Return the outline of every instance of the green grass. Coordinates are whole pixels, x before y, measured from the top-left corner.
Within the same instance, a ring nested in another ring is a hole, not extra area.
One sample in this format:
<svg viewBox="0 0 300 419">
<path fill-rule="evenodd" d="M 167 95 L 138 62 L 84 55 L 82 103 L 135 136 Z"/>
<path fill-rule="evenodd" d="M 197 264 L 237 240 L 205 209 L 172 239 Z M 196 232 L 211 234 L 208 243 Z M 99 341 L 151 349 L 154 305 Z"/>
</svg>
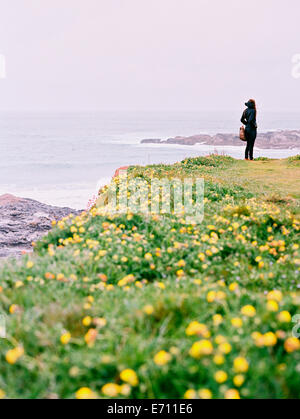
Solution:
<svg viewBox="0 0 300 419">
<path fill-rule="evenodd" d="M 148 217 L 138 214 L 115 215 L 104 213 L 102 208 L 95 208 L 79 217 L 70 217 L 58 223 L 48 235 L 36 244 L 34 256 L 25 256 L 22 260 L 7 262 L 0 270 L 0 311 L 7 316 L 7 339 L 0 340 L 0 388 L 9 398 L 69 398 L 80 397 L 79 389 L 87 387 L 84 394 L 93 397 L 175 398 L 204 396 L 199 390 L 207 389 L 214 398 L 238 396 L 245 398 L 299 398 L 300 342 L 292 336 L 292 316 L 299 314 L 299 228 L 299 192 L 294 184 L 299 181 L 300 169 L 289 160 L 246 162 L 220 156 L 189 159 L 171 166 L 131 167 L 129 177 L 142 179 L 205 177 L 205 216 L 202 225 L 187 225 L 182 216 L 162 214 Z M 215 373 L 225 371 L 225 381 L 221 383 Z M 100 193 L 105 197 L 107 187 Z M 243 358 L 237 366 L 236 358 Z M 207 351 L 201 354 L 203 345 Z"/>
</svg>

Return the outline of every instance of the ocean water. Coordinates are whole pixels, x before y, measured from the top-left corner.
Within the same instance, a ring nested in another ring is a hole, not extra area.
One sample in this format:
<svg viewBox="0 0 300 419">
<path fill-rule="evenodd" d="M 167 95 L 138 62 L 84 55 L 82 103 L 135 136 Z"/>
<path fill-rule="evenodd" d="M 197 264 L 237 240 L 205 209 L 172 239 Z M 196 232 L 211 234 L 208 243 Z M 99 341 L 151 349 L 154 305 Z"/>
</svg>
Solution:
<svg viewBox="0 0 300 419">
<path fill-rule="evenodd" d="M 98 188 L 109 182 L 116 169 L 121 166 L 136 164 L 172 163 L 190 156 L 206 155 L 213 152 L 230 155 L 236 158 L 243 158 L 244 147 L 221 147 L 200 145 L 193 146 L 141 144 L 141 140 L 147 138 L 158 138 L 165 139 L 179 135 L 209 134 L 238 132 L 240 125 L 240 113 L 232 112 L 219 113 L 215 112 L 97 112 L 93 113 L 63 113 L 59 114 L 47 113 L 0 113 L 0 195 L 8 193 L 23 197 L 35 199 L 51 205 L 68 206 L 78 209 L 86 208 L 90 199 L 97 194 Z M 300 115 L 295 113 L 266 113 L 260 115 L 259 128 L 262 132 L 280 129 L 300 129 Z M 300 150 L 261 150 L 255 149 L 256 156 L 280 158 L 298 154 Z"/>
</svg>

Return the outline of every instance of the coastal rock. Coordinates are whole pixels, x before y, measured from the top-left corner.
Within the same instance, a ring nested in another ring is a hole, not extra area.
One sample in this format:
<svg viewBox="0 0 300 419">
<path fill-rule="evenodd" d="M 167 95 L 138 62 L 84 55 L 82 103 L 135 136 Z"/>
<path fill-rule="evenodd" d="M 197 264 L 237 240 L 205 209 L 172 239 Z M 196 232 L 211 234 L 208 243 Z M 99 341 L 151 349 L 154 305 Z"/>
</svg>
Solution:
<svg viewBox="0 0 300 419">
<path fill-rule="evenodd" d="M 19 256 L 23 253 L 32 251 L 32 242 L 36 241 L 44 235 L 51 229 L 53 220 L 58 220 L 72 213 L 76 215 L 81 212 L 67 208 L 62 208 L 50 206 L 33 200 L 16 197 L 12 195 L 2 195 L 0 198 L 0 257 Z"/>
<path fill-rule="evenodd" d="M 245 144 L 240 140 L 238 135 L 232 134 L 216 134 L 214 137 L 206 134 L 200 134 L 187 137 L 179 136 L 165 140 L 150 139 L 142 140 L 142 144 L 152 143 L 157 144 L 168 144 L 191 145 L 199 144 L 219 146 L 244 146 Z M 263 149 L 300 149 L 300 131 L 294 130 L 282 130 L 284 131 L 279 131 L 263 133 L 259 133 L 256 142 L 256 147 Z"/>
<path fill-rule="evenodd" d="M 146 143 L 159 143 L 157 144 L 161 143 L 161 139 L 145 139 L 141 142 Z"/>
</svg>

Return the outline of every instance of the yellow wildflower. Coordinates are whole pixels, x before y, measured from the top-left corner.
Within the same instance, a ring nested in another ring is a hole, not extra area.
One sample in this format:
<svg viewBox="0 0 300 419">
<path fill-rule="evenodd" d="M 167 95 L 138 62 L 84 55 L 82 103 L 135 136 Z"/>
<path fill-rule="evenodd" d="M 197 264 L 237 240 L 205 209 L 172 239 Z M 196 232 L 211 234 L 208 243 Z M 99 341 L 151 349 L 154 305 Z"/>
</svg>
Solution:
<svg viewBox="0 0 300 419">
<path fill-rule="evenodd" d="M 234 368 L 235 372 L 240 373 L 244 373 L 248 371 L 249 367 L 248 361 L 245 358 L 241 357 L 237 357 L 234 361 Z"/>
<path fill-rule="evenodd" d="M 213 359 L 213 360 L 216 365 L 220 365 L 224 364 L 225 360 L 224 356 L 220 354 L 216 354 Z"/>
<path fill-rule="evenodd" d="M 15 304 L 12 304 L 9 308 L 9 310 L 10 314 L 14 314 L 19 310 L 19 306 Z"/>
<path fill-rule="evenodd" d="M 119 386 L 119 393 L 124 396 L 128 397 L 129 396 L 131 392 L 131 388 L 130 385 L 126 384 L 123 384 Z"/>
<path fill-rule="evenodd" d="M 90 316 L 86 316 L 82 321 L 82 324 L 87 327 L 88 326 L 90 326 L 92 322 L 92 318 Z"/>
<path fill-rule="evenodd" d="M 294 352 L 298 350 L 300 350 L 300 340 L 295 337 L 291 337 L 286 340 L 284 344 L 284 349 L 285 347 L 286 352 L 290 353 Z"/>
<path fill-rule="evenodd" d="M 278 302 L 280 302 L 282 300 L 283 296 L 281 291 L 275 290 L 270 292 L 269 292 L 267 296 L 267 299 L 270 300 L 274 300 Z"/>
<path fill-rule="evenodd" d="M 245 380 L 245 377 L 243 375 L 239 374 L 240 375 L 236 375 L 233 379 L 233 382 L 236 387 L 240 387 L 244 384 Z"/>
<path fill-rule="evenodd" d="M 176 273 L 177 276 L 179 277 L 183 277 L 185 274 L 186 273 L 182 270 L 178 270 Z"/>
<path fill-rule="evenodd" d="M 199 398 L 205 400 L 213 399 L 212 398 L 213 396 L 211 391 L 208 389 L 200 389 L 198 392 Z"/>
<path fill-rule="evenodd" d="M 143 309 L 144 313 L 148 315 L 152 315 L 154 312 L 154 307 L 151 305 L 146 305 Z"/>
<path fill-rule="evenodd" d="M 120 375 L 121 380 L 128 383 L 132 386 L 137 386 L 139 381 L 137 375 L 134 370 L 130 369 L 126 369 L 122 371 Z"/>
<path fill-rule="evenodd" d="M 200 340 L 202 341 L 195 342 L 191 348 L 189 352 L 191 356 L 195 358 L 199 358 L 204 355 L 208 355 L 212 354 L 213 350 L 213 346 L 211 342 L 208 340 Z"/>
<path fill-rule="evenodd" d="M 188 336 L 192 336 L 197 335 L 205 337 L 210 337 L 210 333 L 207 328 L 206 325 L 200 323 L 196 321 L 192 322 L 186 329 L 186 335 Z"/>
<path fill-rule="evenodd" d="M 222 315 L 218 314 L 217 314 L 213 316 L 213 322 L 215 326 L 219 326 L 223 321 L 223 319 Z"/>
<path fill-rule="evenodd" d="M 256 314 L 256 309 L 251 305 L 247 305 L 245 306 L 241 309 L 241 313 L 244 315 L 248 317 L 254 317 Z"/>
<path fill-rule="evenodd" d="M 269 332 L 263 335 L 263 341 L 264 345 L 268 347 L 275 346 L 277 343 L 277 339 L 276 335 L 272 332 Z"/>
<path fill-rule="evenodd" d="M 112 383 L 108 383 L 102 387 L 102 392 L 105 396 L 115 398 L 118 396 L 120 390 L 120 386 L 119 386 L 116 384 Z"/>
<path fill-rule="evenodd" d="M 10 364 L 12 365 L 16 363 L 19 359 L 20 358 L 24 355 L 24 349 L 21 347 L 17 347 L 13 349 L 8 351 L 6 354 L 6 361 Z"/>
<path fill-rule="evenodd" d="M 268 300 L 267 305 L 267 307 L 268 311 L 272 312 L 276 312 L 280 309 L 279 308 L 277 301 L 273 300 Z"/>
<path fill-rule="evenodd" d="M 69 332 L 67 332 L 63 334 L 60 338 L 60 340 L 63 345 L 67 345 L 71 339 L 71 333 Z"/>
<path fill-rule="evenodd" d="M 292 320 L 291 314 L 287 311 L 282 311 L 282 312 L 278 314 L 278 320 L 283 323 L 290 323 Z"/>
<path fill-rule="evenodd" d="M 231 352 L 232 348 L 232 346 L 227 342 L 226 342 L 219 345 L 219 349 L 221 353 L 228 354 Z"/>
<path fill-rule="evenodd" d="M 215 291 L 211 291 L 207 294 L 207 298 L 206 296 L 208 302 L 210 303 L 214 302 L 217 296 L 216 292 Z"/>
<path fill-rule="evenodd" d="M 261 333 L 257 332 L 253 332 L 251 336 L 252 336 L 252 337 L 255 342 L 256 346 L 261 347 L 265 346 L 264 345 L 264 337 Z"/>
<path fill-rule="evenodd" d="M 238 284 L 237 283 L 233 283 L 229 285 L 229 290 L 233 292 L 234 291 L 238 288 Z"/>
<path fill-rule="evenodd" d="M 127 275 L 118 282 L 118 286 L 123 287 L 135 281 L 135 277 L 132 275 Z"/>
<path fill-rule="evenodd" d="M 95 393 L 90 389 L 86 387 L 81 387 L 76 393 L 76 399 L 81 400 L 96 399 L 97 397 Z"/>
<path fill-rule="evenodd" d="M 226 391 L 225 395 L 225 399 L 232 399 L 232 400 L 236 399 L 240 399 L 240 395 L 238 391 L 235 389 L 230 389 Z"/>
<path fill-rule="evenodd" d="M 227 373 L 221 370 L 219 371 L 217 371 L 214 376 L 215 380 L 217 383 L 222 384 L 227 381 L 228 377 Z"/>
<path fill-rule="evenodd" d="M 198 257 L 200 260 L 201 261 L 203 262 L 205 259 L 205 254 L 204 253 L 200 253 L 199 252 Z"/>
<path fill-rule="evenodd" d="M 221 335 L 217 335 L 215 338 L 215 340 L 216 344 L 221 345 L 221 344 L 226 342 L 226 338 L 225 337 Z"/>
<path fill-rule="evenodd" d="M 238 318 L 233 318 L 231 321 L 232 326 L 236 327 L 237 328 L 241 328 L 243 324 L 243 323 L 242 319 Z"/>
<path fill-rule="evenodd" d="M 96 340 L 98 333 L 96 329 L 89 329 L 89 330 L 86 334 L 84 338 L 85 342 L 90 346 L 94 344 Z"/>
<path fill-rule="evenodd" d="M 169 353 L 163 350 L 162 350 L 155 355 L 154 360 L 155 364 L 161 366 L 162 366 L 170 362 L 172 357 L 171 356 Z"/>
<path fill-rule="evenodd" d="M 197 398 L 197 394 L 195 390 L 191 389 L 189 391 L 188 389 L 184 395 L 184 399 L 190 399 L 192 400 Z"/>
<path fill-rule="evenodd" d="M 184 260 L 180 260 L 177 264 L 178 267 L 185 267 L 186 266 L 186 262 Z"/>
</svg>

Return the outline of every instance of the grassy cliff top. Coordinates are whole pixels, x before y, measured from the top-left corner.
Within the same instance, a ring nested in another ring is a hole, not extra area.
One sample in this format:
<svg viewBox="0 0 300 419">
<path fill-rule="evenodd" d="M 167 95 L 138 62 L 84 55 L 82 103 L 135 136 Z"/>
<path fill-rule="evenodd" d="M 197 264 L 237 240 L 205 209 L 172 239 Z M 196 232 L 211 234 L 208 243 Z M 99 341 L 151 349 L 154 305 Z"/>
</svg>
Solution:
<svg viewBox="0 0 300 419">
<path fill-rule="evenodd" d="M 34 398 L 92 398 L 96 397 L 177 398 L 299 397 L 300 340 L 292 336 L 293 316 L 299 313 L 299 271 L 300 263 L 299 240 L 299 188 L 300 172 L 299 157 L 282 160 L 239 161 L 223 156 L 191 158 L 170 166 L 131 167 L 128 171 L 128 179 L 178 178 L 205 178 L 205 217 L 201 224 L 187 224 L 184 214 L 111 214 L 99 206 L 79 216 L 71 216 L 55 224 L 52 231 L 35 246 L 35 254 L 26 256 L 21 260 L 8 262 L 0 271 L 0 310 L 6 317 L 7 339 L 0 339 L 0 396 Z M 104 188 L 99 202 L 105 203 L 108 191 Z M 112 182 L 118 190 L 121 178 L 116 178 Z"/>
</svg>

